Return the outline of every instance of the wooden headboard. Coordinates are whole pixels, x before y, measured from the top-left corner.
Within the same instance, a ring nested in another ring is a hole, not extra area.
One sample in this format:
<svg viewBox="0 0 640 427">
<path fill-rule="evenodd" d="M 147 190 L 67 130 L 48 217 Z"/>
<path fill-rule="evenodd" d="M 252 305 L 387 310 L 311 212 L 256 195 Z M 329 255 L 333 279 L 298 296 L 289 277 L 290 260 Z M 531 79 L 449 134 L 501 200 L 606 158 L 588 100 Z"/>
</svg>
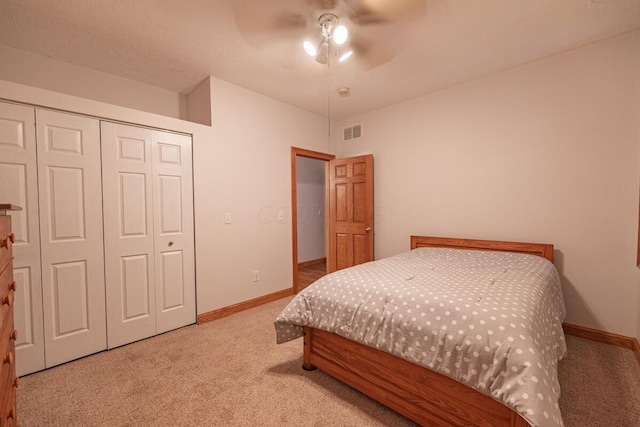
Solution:
<svg viewBox="0 0 640 427">
<path fill-rule="evenodd" d="M 420 236 L 411 236 L 411 249 L 423 247 L 443 247 L 463 249 L 471 249 L 501 251 L 516 252 L 530 254 L 544 257 L 553 263 L 554 259 L 553 244 L 546 244 L 482 240 Z"/>
</svg>

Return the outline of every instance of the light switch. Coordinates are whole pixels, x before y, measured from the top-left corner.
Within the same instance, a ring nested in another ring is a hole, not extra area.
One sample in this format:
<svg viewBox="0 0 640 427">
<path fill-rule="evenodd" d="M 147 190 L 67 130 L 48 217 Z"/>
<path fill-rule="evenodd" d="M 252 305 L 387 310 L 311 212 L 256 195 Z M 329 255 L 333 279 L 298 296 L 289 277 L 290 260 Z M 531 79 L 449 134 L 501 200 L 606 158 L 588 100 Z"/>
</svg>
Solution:
<svg viewBox="0 0 640 427">
<path fill-rule="evenodd" d="M 232 220 L 231 212 L 225 212 L 224 217 L 224 223 L 227 224 L 231 224 Z"/>
<path fill-rule="evenodd" d="M 277 220 L 281 222 L 284 221 L 284 211 L 282 210 L 278 210 L 277 215 Z"/>
</svg>

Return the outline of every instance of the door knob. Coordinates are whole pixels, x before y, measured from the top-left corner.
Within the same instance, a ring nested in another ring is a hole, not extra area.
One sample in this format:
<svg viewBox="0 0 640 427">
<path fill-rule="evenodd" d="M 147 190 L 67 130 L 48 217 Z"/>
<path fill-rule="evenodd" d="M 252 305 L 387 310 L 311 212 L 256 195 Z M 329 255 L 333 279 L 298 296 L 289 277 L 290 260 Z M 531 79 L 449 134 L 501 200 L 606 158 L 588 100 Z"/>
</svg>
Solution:
<svg viewBox="0 0 640 427">
<path fill-rule="evenodd" d="M 11 247 L 11 244 L 15 242 L 15 235 L 16 234 L 12 233 L 5 238 L 0 241 L 0 247 L 5 247 L 8 249 L 12 248 Z"/>
<path fill-rule="evenodd" d="M 170 247 L 174 245 L 174 242 L 173 241 L 169 241 L 168 246 Z"/>
<path fill-rule="evenodd" d="M 5 364 L 13 365 L 14 361 L 14 355 L 12 351 L 9 351 L 5 357 L 3 361 L 4 365 Z"/>
<path fill-rule="evenodd" d="M 372 228 L 370 227 L 366 227 L 365 229 L 366 233 L 370 233 L 372 230 Z"/>
<path fill-rule="evenodd" d="M 10 294 L 4 296 L 1 300 L 2 305 L 7 305 L 10 307 L 11 307 L 13 303 L 14 297 L 12 293 L 8 293 Z"/>
</svg>

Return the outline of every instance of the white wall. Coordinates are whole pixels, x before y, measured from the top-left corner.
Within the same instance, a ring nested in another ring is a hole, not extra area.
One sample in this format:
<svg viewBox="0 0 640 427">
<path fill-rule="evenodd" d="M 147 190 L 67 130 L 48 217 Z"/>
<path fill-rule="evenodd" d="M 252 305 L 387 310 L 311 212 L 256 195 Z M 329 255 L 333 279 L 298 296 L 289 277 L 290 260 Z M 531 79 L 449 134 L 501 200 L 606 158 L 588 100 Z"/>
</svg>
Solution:
<svg viewBox="0 0 640 427">
<path fill-rule="evenodd" d="M 74 65 L 43 56 L 9 47 L 0 44 L 0 79 L 40 88 L 140 110 L 175 118 L 186 118 L 186 100 L 185 96 L 163 89 L 84 67 Z"/>
<path fill-rule="evenodd" d="M 345 143 L 334 141 L 334 152 L 340 157 L 373 152 L 375 164 L 376 256 L 380 258 L 408 249 L 411 234 L 553 243 L 568 310 L 567 322 L 630 336 L 638 336 L 638 270 L 635 265 L 638 219 L 638 186 L 639 168 L 640 31 L 596 43 L 335 124 L 333 135 L 341 135 L 343 127 L 362 122 L 364 139 Z"/>
<path fill-rule="evenodd" d="M 212 139 L 194 150 L 196 205 L 196 242 L 198 281 L 198 309 L 200 313 L 223 307 L 287 288 L 292 287 L 291 180 L 291 146 L 326 152 L 329 148 L 327 119 L 219 80 L 212 79 Z M 223 224 L 224 212 L 232 212 L 232 224 Z M 260 271 L 260 282 L 251 282 L 254 269 Z M 285 219 L 282 223 L 276 219 L 278 210 L 283 210 Z"/>
<path fill-rule="evenodd" d="M 6 81 L 0 79 L 0 98 L 137 124 L 193 134 L 196 253 L 197 309 L 199 314 L 292 287 L 292 254 L 290 212 L 291 195 L 290 168 L 290 149 L 292 145 L 313 150 L 326 152 L 329 147 L 326 118 L 293 107 L 227 83 L 211 78 L 213 123 L 211 127 L 150 113 Z M 233 222 L 227 226 L 222 222 L 226 211 L 232 212 Z M 285 221 L 279 223 L 274 215 L 279 208 L 285 212 Z M 260 270 L 260 282 L 252 282 L 253 270 Z"/>
<path fill-rule="evenodd" d="M 320 259 L 326 257 L 325 240 L 325 172 L 326 161 L 298 156 L 296 162 L 297 182 L 297 210 L 298 262 L 301 262 Z"/>
</svg>

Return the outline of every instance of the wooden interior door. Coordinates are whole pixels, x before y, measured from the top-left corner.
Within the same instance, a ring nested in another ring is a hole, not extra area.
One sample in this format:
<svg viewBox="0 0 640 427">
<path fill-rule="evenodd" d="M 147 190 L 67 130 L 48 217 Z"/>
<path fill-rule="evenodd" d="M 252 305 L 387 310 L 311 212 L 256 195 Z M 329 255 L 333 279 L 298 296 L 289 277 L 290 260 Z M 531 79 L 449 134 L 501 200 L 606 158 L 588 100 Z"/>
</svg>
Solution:
<svg viewBox="0 0 640 427">
<path fill-rule="evenodd" d="M 355 157 L 330 160 L 329 165 L 329 180 L 328 184 L 329 194 L 329 232 L 328 271 L 331 272 L 373 260 L 374 256 L 374 239 L 373 222 L 374 216 L 373 193 L 373 155 L 368 155 Z"/>
<path fill-rule="evenodd" d="M 16 285 L 14 308 L 14 322 L 18 335 L 15 345 L 16 351 L 16 372 L 18 376 L 44 369 L 44 350 L 40 253 L 40 239 L 38 203 L 35 121 L 35 108 L 5 103 L 0 103 L 0 202 L 22 206 L 22 211 L 7 212 L 12 218 L 13 229 L 16 239 L 13 247 L 14 261 L 14 278 Z"/>
<path fill-rule="evenodd" d="M 37 146 L 43 302 L 45 349 L 45 365 L 49 367 L 106 349 L 106 332 L 101 165 L 99 121 L 90 118 L 37 109 Z"/>
</svg>

